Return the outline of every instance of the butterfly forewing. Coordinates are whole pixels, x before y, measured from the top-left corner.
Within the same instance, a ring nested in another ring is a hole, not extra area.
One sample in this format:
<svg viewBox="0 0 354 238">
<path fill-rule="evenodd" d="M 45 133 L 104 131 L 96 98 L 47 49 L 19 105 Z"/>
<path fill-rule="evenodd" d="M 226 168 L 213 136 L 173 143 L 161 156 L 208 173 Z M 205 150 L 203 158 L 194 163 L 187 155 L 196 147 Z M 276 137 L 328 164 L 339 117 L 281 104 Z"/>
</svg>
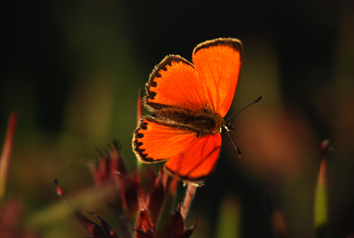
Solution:
<svg viewBox="0 0 354 238">
<path fill-rule="evenodd" d="M 160 64 L 156 66 L 151 74 L 148 82 L 146 86 L 147 95 L 145 99 L 147 106 L 155 109 L 159 109 L 167 106 L 184 108 L 193 111 L 198 110 L 202 110 L 205 104 L 206 104 L 204 88 L 201 81 L 199 79 L 193 65 L 185 59 L 176 55 L 165 56 L 165 58 Z"/>
<path fill-rule="evenodd" d="M 238 81 L 241 65 L 242 49 L 242 45 L 240 41 L 236 39 L 228 38 L 224 39 L 220 38 L 215 40 L 207 41 L 198 45 L 194 50 L 192 55 L 193 63 L 198 74 L 199 79 L 203 86 L 208 103 L 213 107 L 214 111 L 222 117 L 224 117 L 230 108 L 234 95 Z"/>
<path fill-rule="evenodd" d="M 134 150 L 140 160 L 144 162 L 158 162 L 175 157 L 187 149 L 190 143 L 196 139 L 195 132 L 190 130 L 180 129 L 176 127 L 165 125 L 156 121 L 151 117 L 147 117 L 142 119 L 134 133 L 133 144 Z"/>
</svg>

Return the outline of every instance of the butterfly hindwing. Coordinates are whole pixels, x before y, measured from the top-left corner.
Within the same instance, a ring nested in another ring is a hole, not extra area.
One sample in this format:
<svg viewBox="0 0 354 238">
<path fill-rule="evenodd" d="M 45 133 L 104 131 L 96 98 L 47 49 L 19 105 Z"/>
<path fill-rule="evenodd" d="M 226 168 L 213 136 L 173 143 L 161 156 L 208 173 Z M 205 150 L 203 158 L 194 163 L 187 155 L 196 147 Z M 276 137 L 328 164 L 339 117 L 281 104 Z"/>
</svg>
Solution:
<svg viewBox="0 0 354 238">
<path fill-rule="evenodd" d="M 220 133 L 198 137 L 194 131 L 177 128 L 162 124 L 155 121 L 150 117 L 146 117 L 141 120 L 139 125 L 134 134 L 133 144 L 134 150 L 140 160 L 147 163 L 160 162 L 166 160 L 165 169 L 183 179 L 186 179 L 190 181 L 199 181 L 205 179 L 215 166 L 219 153 L 221 145 L 221 137 Z"/>
<path fill-rule="evenodd" d="M 181 153 L 177 156 L 170 159 L 165 163 L 165 169 L 173 174 L 177 175 L 184 180 L 196 182 L 205 180 L 214 168 L 219 155 L 222 141 L 220 133 L 205 135 L 193 141 L 186 150 Z"/>
</svg>

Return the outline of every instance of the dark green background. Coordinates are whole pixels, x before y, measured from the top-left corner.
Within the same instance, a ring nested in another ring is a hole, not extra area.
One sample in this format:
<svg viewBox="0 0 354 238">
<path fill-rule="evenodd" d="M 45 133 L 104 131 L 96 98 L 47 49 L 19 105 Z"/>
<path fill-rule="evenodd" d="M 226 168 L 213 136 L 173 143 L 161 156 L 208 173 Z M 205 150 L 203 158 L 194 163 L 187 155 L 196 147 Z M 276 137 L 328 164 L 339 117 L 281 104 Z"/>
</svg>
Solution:
<svg viewBox="0 0 354 238">
<path fill-rule="evenodd" d="M 354 139 L 354 96 L 353 92 L 354 80 L 354 5 L 351 1 L 128 1 L 99 0 L 89 1 L 5 1 L 0 8 L 1 24 L 1 46 L 2 67 L 0 79 L 0 133 L 4 137 L 8 115 L 15 109 L 19 114 L 11 172 L 9 193 L 23 202 L 26 212 L 31 214 L 58 200 L 52 185 L 53 178 L 58 178 L 69 194 L 92 184 L 86 165 L 87 161 L 97 159 L 96 147 L 103 148 L 114 139 L 120 141 L 125 159 L 130 170 L 135 169 L 135 158 L 130 145 L 133 131 L 136 125 L 136 102 L 139 89 L 143 88 L 153 67 L 168 54 L 179 54 L 189 60 L 193 49 L 200 42 L 219 37 L 238 37 L 244 44 L 244 58 L 241 76 L 234 103 L 229 111 L 233 112 L 252 101 L 260 95 L 265 95 L 262 101 L 239 115 L 234 121 L 236 128 L 234 136 L 245 156 L 238 161 L 228 139 L 224 137 L 224 146 L 216 171 L 198 191 L 187 224 L 192 226 L 195 218 L 201 219 L 194 237 L 215 237 L 219 235 L 220 208 L 228 201 L 241 209 L 241 237 L 273 237 L 269 217 L 272 209 L 281 211 L 284 217 L 289 237 L 315 237 L 312 225 L 312 205 L 320 154 L 319 147 L 322 139 L 331 138 L 333 149 L 328 155 L 329 197 L 329 237 L 345 237 L 353 232 L 354 216 Z M 42 230 L 48 237 L 73 236 L 83 237 L 87 235 L 74 219 L 56 228 L 55 224 Z M 101 208 L 93 208 L 99 214 Z M 273 161 L 272 153 L 278 155 Z M 292 163 L 287 164 L 288 155 Z"/>
</svg>

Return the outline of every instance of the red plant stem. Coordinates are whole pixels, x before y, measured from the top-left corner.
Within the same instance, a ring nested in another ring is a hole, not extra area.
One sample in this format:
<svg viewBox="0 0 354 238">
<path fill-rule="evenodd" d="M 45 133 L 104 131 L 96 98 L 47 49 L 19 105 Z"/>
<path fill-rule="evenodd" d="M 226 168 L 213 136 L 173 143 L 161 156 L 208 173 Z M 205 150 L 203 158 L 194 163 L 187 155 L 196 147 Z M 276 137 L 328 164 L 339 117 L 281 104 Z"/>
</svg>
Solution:
<svg viewBox="0 0 354 238">
<path fill-rule="evenodd" d="M 139 124 L 141 120 L 141 119 L 143 116 L 143 91 L 141 90 L 140 89 L 138 93 L 137 108 L 137 124 Z M 137 160 L 137 163 L 138 171 L 142 172 L 140 171 L 141 169 L 141 164 L 140 160 Z"/>
<path fill-rule="evenodd" d="M 323 140 L 321 144 L 321 155 L 320 168 L 319 172 L 318 181 L 321 186 L 328 186 L 326 185 L 327 173 L 327 168 L 326 153 L 330 148 L 329 146 L 330 142 L 327 138 L 326 140 Z"/>
<path fill-rule="evenodd" d="M 143 112 L 143 95 L 142 90 L 139 90 L 138 95 L 137 110 L 137 120 L 138 124 L 141 119 Z"/>
<path fill-rule="evenodd" d="M 181 214 L 184 220 L 185 219 L 186 219 L 189 210 L 196 193 L 197 186 L 191 183 L 188 183 L 184 199 L 181 209 Z"/>
<path fill-rule="evenodd" d="M 12 151 L 15 128 L 17 120 L 17 114 L 13 112 L 10 116 L 9 119 L 5 140 L 2 152 L 0 159 L 0 205 L 1 205 L 4 199 L 6 191 L 8 175 Z"/>
</svg>

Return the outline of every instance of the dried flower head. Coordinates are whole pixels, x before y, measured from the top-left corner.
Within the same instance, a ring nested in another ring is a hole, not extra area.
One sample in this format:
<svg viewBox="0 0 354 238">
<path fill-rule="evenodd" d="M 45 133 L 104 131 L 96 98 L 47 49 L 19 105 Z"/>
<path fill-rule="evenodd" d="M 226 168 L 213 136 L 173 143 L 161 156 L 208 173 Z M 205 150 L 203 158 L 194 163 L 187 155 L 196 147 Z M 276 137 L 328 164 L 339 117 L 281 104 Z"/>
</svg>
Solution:
<svg viewBox="0 0 354 238">
<path fill-rule="evenodd" d="M 96 186 L 102 186 L 108 183 L 114 183 L 114 197 L 107 200 L 108 204 L 119 218 L 119 233 L 116 233 L 106 221 L 100 217 L 96 216 L 102 224 L 97 224 L 78 211 L 75 211 L 75 215 L 88 232 L 95 238 L 118 237 L 117 234 L 121 234 L 125 237 L 150 238 L 154 238 L 161 234 L 165 237 L 183 238 L 191 235 L 195 228 L 197 223 L 190 228 L 186 230 L 184 218 L 181 213 L 181 204 L 175 212 L 164 214 L 163 210 L 171 211 L 173 202 L 177 188 L 178 179 L 170 176 L 161 169 L 160 169 L 156 177 L 147 167 L 142 168 L 138 171 L 130 173 L 127 171 L 117 143 L 113 143 L 109 148 L 108 152 L 102 153 L 97 165 L 91 165 L 91 173 Z M 68 200 L 56 181 L 56 188 L 57 192 L 63 199 Z M 147 179 L 140 174 L 148 174 Z M 131 225 L 135 220 L 135 228 Z M 143 169 L 148 170 L 142 173 Z M 165 223 L 160 221 L 166 221 Z"/>
</svg>

